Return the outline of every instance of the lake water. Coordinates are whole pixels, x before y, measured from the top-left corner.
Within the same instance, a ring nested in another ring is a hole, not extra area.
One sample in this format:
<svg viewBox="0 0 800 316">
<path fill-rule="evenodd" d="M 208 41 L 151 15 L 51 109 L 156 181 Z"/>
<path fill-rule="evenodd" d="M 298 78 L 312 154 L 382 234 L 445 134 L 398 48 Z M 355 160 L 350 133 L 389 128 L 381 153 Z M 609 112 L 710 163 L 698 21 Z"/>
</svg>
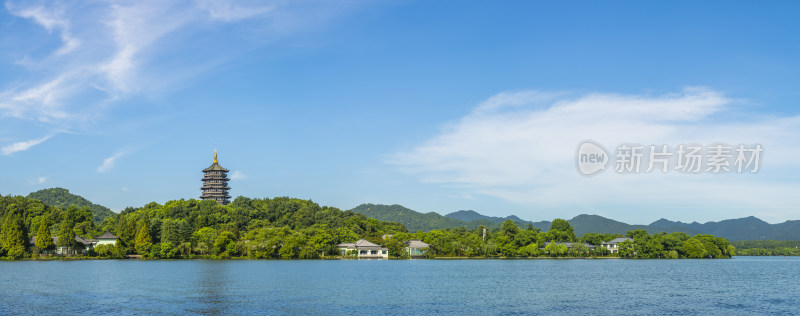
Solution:
<svg viewBox="0 0 800 316">
<path fill-rule="evenodd" d="M 391 314 L 410 315 L 433 314 L 690 314 L 800 314 L 800 258 L 766 257 L 737 257 L 729 260 L 616 260 L 612 259 L 562 260 L 387 260 L 231 261 L 200 260 L 166 261 L 110 260 L 104 261 L 40 261 L 0 262 L 0 315 L 30 314 L 266 314 Z"/>
</svg>

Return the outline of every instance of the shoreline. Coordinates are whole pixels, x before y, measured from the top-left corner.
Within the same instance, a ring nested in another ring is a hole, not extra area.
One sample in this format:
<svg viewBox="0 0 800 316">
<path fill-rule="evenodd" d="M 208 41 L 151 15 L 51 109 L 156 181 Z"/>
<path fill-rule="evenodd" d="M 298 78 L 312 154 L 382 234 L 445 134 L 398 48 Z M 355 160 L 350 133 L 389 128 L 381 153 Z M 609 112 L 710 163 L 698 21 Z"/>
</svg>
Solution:
<svg viewBox="0 0 800 316">
<path fill-rule="evenodd" d="M 94 260 L 100 261 L 107 260 L 134 261 L 176 261 L 207 260 L 224 261 L 229 260 L 236 261 L 240 260 L 255 261 L 313 261 L 336 260 L 365 260 L 369 261 L 378 260 L 439 260 L 443 261 L 454 260 L 592 260 L 596 259 L 601 260 L 607 259 L 618 260 L 682 260 L 686 259 L 693 260 L 702 260 L 731 259 L 734 257 L 726 258 L 702 258 L 698 259 L 692 258 L 681 258 L 677 259 L 659 258 L 651 258 L 647 259 L 637 258 L 626 258 L 614 256 L 602 257 L 462 257 L 446 257 L 416 258 L 412 259 L 402 258 L 376 259 L 340 258 L 342 257 L 330 258 L 298 259 L 264 258 L 248 258 L 244 257 L 236 258 L 212 258 L 208 257 L 186 258 L 173 258 L 169 259 L 157 258 L 148 259 L 134 258 L 109 258 L 87 257 L 58 257 L 28 258 L 18 259 L 0 258 L 0 261 L 4 261 L 8 262 L 15 261 L 71 261 Z M 737 257 L 788 257 L 786 256 L 734 256 Z"/>
</svg>

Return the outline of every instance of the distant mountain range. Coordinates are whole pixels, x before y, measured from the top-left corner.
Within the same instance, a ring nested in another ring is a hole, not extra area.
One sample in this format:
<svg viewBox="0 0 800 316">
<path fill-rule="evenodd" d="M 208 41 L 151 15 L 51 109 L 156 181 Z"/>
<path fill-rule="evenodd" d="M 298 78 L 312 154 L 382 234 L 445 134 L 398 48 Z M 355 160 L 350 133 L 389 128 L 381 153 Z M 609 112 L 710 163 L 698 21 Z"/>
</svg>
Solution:
<svg viewBox="0 0 800 316">
<path fill-rule="evenodd" d="M 752 216 L 744 218 L 726 220 L 701 224 L 696 222 L 690 223 L 677 222 L 661 219 L 648 225 L 632 225 L 596 215 L 582 214 L 568 220 L 574 228 L 577 236 L 590 232 L 597 233 L 624 234 L 629 230 L 644 229 L 650 233 L 663 232 L 683 232 L 690 235 L 701 234 L 710 234 L 726 238 L 731 241 L 746 240 L 800 240 L 800 221 L 788 221 L 777 224 L 770 224 Z M 475 228 L 481 225 L 491 228 L 499 227 L 505 220 L 510 219 L 521 227 L 525 227 L 529 224 L 544 231 L 549 230 L 551 221 L 530 222 L 513 215 L 505 217 L 493 217 L 484 215 L 472 210 L 463 210 L 443 215 L 433 212 L 423 214 L 399 205 L 362 204 L 350 211 L 363 214 L 368 217 L 384 221 L 390 221 L 403 223 L 411 233 L 418 230 L 427 231 L 434 229 L 447 229 L 456 227 Z"/>
<path fill-rule="evenodd" d="M 105 206 L 95 204 L 86 199 L 81 196 L 69 193 L 68 189 L 58 188 L 49 188 L 30 193 L 27 198 L 39 200 L 48 205 L 61 207 L 65 209 L 72 205 L 80 208 L 87 207 L 92 211 L 94 223 L 100 223 L 105 219 L 114 215 L 115 213 Z"/>
</svg>

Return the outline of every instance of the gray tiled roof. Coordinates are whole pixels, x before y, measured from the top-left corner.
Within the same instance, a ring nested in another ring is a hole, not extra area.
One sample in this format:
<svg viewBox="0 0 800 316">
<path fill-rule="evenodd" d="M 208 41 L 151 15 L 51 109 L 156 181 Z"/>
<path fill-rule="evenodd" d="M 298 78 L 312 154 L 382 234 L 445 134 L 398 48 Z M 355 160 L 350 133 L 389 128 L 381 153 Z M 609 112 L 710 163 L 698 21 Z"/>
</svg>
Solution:
<svg viewBox="0 0 800 316">
<path fill-rule="evenodd" d="M 377 250 L 387 250 L 388 248 L 375 244 L 364 239 L 361 239 L 353 243 L 341 243 L 336 246 L 342 248 L 354 249 Z"/>
<path fill-rule="evenodd" d="M 361 240 L 356 241 L 355 245 L 358 247 L 380 247 L 379 245 L 375 244 L 364 239 L 359 239 Z"/>
<path fill-rule="evenodd" d="M 213 163 L 211 166 L 203 170 L 203 172 L 214 171 L 218 171 L 229 172 L 229 170 L 224 168 L 220 165 L 217 163 Z"/>
<path fill-rule="evenodd" d="M 76 235 L 75 240 L 80 243 L 86 246 L 91 245 L 93 242 L 90 240 L 88 240 Z M 58 236 L 53 236 L 52 239 L 53 243 L 56 244 L 58 243 Z M 36 240 L 35 236 L 30 239 L 29 244 L 34 245 Z"/>
<path fill-rule="evenodd" d="M 633 240 L 631 238 L 627 237 L 619 237 L 607 242 L 602 242 L 602 244 L 618 244 L 625 241 L 629 240 Z"/>
<path fill-rule="evenodd" d="M 95 238 L 96 239 L 119 239 L 117 238 L 119 237 L 115 236 L 109 232 L 105 232 L 104 234 Z"/>
<path fill-rule="evenodd" d="M 431 246 L 430 245 L 419 240 L 414 239 L 406 242 L 407 247 L 412 248 L 428 248 Z"/>
</svg>

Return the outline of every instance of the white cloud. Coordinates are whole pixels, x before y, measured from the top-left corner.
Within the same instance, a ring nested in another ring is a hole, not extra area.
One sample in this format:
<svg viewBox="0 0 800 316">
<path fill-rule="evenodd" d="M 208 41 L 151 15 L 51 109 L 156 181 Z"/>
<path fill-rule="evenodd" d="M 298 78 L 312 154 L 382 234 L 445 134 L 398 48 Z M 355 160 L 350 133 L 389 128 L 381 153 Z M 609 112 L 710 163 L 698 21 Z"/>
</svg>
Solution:
<svg viewBox="0 0 800 316">
<path fill-rule="evenodd" d="M 6 8 L 17 16 L 34 20 L 38 24 L 44 27 L 49 32 L 56 30 L 60 33 L 60 39 L 64 45 L 54 52 L 57 55 L 63 55 L 71 52 L 80 46 L 80 40 L 72 36 L 70 32 L 70 22 L 62 16 L 63 10 L 57 6 L 49 8 L 42 6 L 37 6 L 25 7 L 15 10 L 17 7 L 10 2 L 6 2 Z"/>
<path fill-rule="evenodd" d="M 403 171 L 417 176 L 423 182 L 461 188 L 466 194 L 477 193 L 501 199 L 522 207 L 563 209 L 573 216 L 582 209 L 614 211 L 647 208 L 635 216 L 665 216 L 664 209 L 685 212 L 707 211 L 708 218 L 729 218 L 737 215 L 760 215 L 772 219 L 795 218 L 800 199 L 792 191 L 800 188 L 796 183 L 772 180 L 795 167 L 794 157 L 800 157 L 800 143 L 794 135 L 800 134 L 800 117 L 742 116 L 747 118 L 735 121 L 720 119 L 730 112 L 733 101 L 721 93 L 705 88 L 687 88 L 679 93 L 664 95 L 629 95 L 602 93 L 573 96 L 563 93 L 544 93 L 533 91 L 509 92 L 501 93 L 478 105 L 472 113 L 449 125 L 439 134 L 407 151 L 395 154 L 388 162 Z M 762 144 L 765 148 L 762 171 L 755 175 L 686 175 L 678 173 L 658 174 L 620 175 L 610 170 L 591 178 L 580 177 L 575 168 L 575 151 L 580 142 L 588 139 L 596 141 L 613 151 L 621 143 L 637 143 L 649 145 L 692 143 L 709 144 L 720 142 L 735 144 Z M 722 210 L 731 211 L 727 216 L 713 217 Z"/>
<path fill-rule="evenodd" d="M 302 24 L 320 24 L 320 12 L 339 12 L 336 1 L 308 5 L 302 1 L 272 2 L 146 0 L 129 2 L 88 2 L 76 5 L 22 1 L 7 1 L 6 8 L 10 14 L 30 21 L 56 37 L 61 44 L 42 56 L 41 46 L 7 45 L 16 49 L 8 55 L 24 56 L 15 64 L 25 68 L 18 72 L 11 86 L 0 87 L 0 117 L 5 116 L 50 122 L 91 120 L 97 108 L 137 93 L 155 92 L 169 88 L 236 57 L 235 48 L 221 50 L 197 46 L 218 44 L 212 40 L 204 40 L 203 45 L 195 39 L 199 32 L 215 32 L 215 26 L 236 24 L 248 20 L 256 26 L 232 30 L 231 32 L 257 32 L 258 36 L 226 36 L 224 40 L 263 41 L 263 34 L 287 32 L 285 25 Z M 175 57 L 184 55 L 192 60 L 181 63 L 173 61 L 188 59 Z M 164 59 L 173 62 L 167 67 L 163 66 Z M 205 54 L 194 54 L 197 49 L 203 49 Z M 7 23 L 6 28 L 16 23 Z M 50 38 L 35 38 L 44 41 Z M 8 38 L 10 42 L 18 38 Z"/>
<path fill-rule="evenodd" d="M 239 171 L 233 171 L 230 176 L 230 179 L 233 180 L 239 180 L 247 178 L 247 176 L 241 172 Z"/>
<path fill-rule="evenodd" d="M 49 139 L 55 135 L 51 134 L 41 138 L 27 141 L 18 142 L 5 146 L 0 149 L 4 155 L 10 155 L 21 151 L 25 151 Z"/>
<path fill-rule="evenodd" d="M 47 178 L 45 177 L 38 177 L 37 180 L 38 183 L 41 184 L 45 182 L 46 182 Z"/>
<path fill-rule="evenodd" d="M 98 167 L 96 171 L 99 173 L 104 173 L 114 167 L 117 160 L 118 159 L 122 157 L 127 153 L 124 152 L 119 152 L 103 160 L 103 163 Z"/>
<path fill-rule="evenodd" d="M 250 18 L 265 14 L 275 9 L 274 6 L 258 4 L 252 5 L 243 5 L 244 1 L 207 0 L 197 0 L 198 7 L 208 12 L 209 15 L 212 19 L 224 21 L 232 21 Z"/>
</svg>

